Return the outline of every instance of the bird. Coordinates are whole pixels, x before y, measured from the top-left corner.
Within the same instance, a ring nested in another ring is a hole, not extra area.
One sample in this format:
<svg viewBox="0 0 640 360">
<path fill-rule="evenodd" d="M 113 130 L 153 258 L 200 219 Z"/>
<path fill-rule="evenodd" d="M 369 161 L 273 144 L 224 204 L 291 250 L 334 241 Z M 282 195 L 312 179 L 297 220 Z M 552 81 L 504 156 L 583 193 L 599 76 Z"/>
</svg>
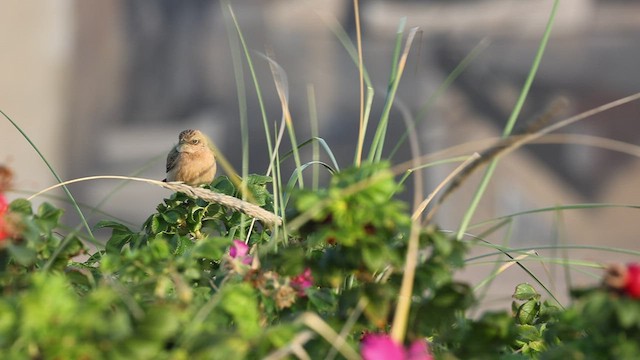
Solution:
<svg viewBox="0 0 640 360">
<path fill-rule="evenodd" d="M 217 168 L 216 159 L 208 137 L 198 130 L 188 129 L 183 131 L 179 135 L 179 140 L 178 144 L 174 146 L 167 156 L 166 169 L 166 178 L 162 181 L 167 182 L 178 181 L 193 186 L 198 186 L 211 183 L 215 176 Z"/>
</svg>

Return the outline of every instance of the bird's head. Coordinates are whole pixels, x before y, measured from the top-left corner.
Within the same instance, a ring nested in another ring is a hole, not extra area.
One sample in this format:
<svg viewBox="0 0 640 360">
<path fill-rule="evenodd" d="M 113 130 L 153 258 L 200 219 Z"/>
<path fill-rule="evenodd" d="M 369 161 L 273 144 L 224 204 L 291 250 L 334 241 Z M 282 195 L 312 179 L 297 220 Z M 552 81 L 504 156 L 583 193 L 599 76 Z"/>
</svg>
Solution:
<svg viewBox="0 0 640 360">
<path fill-rule="evenodd" d="M 179 141 L 177 149 L 180 152 L 193 153 L 198 151 L 204 149 L 208 148 L 208 139 L 203 133 L 198 130 L 189 129 L 181 132 L 179 136 Z"/>
</svg>

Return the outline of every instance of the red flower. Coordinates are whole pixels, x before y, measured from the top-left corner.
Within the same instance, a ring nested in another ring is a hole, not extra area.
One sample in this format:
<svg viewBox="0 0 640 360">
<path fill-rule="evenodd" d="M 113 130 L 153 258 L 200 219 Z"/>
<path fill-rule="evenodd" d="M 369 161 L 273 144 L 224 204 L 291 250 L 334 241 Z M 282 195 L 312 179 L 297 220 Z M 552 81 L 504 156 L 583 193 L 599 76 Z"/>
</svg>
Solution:
<svg viewBox="0 0 640 360">
<path fill-rule="evenodd" d="M 406 349 L 401 345 L 397 344 L 388 334 L 366 334 L 361 341 L 361 353 L 363 360 L 433 360 L 433 356 L 430 354 L 427 342 L 423 340 L 416 340 Z"/>
<path fill-rule="evenodd" d="M 633 298 L 640 299 L 640 264 L 635 263 L 627 265 L 627 273 L 625 277 L 624 291 L 628 295 Z"/>
<path fill-rule="evenodd" d="M 306 268 L 302 273 L 294 277 L 290 281 L 290 283 L 293 288 L 297 290 L 297 294 L 302 297 L 306 295 L 305 290 L 313 286 L 313 279 L 310 268 Z"/>
<path fill-rule="evenodd" d="M 4 214 L 8 209 L 8 202 L 2 193 L 0 193 L 0 216 L 4 215 Z"/>
</svg>

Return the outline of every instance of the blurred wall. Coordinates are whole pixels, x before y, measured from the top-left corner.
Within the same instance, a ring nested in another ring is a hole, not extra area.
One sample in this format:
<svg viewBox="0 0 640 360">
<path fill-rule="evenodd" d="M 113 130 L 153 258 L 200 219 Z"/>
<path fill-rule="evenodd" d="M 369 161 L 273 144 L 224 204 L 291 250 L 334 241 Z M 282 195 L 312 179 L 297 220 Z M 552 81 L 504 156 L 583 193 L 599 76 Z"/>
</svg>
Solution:
<svg viewBox="0 0 640 360">
<path fill-rule="evenodd" d="M 0 47 L 2 51 L 0 58 L 0 110 L 13 119 L 31 139 L 59 173 L 64 176 L 70 167 L 64 155 L 65 147 L 69 146 L 67 108 L 69 94 L 68 81 L 72 72 L 70 64 L 74 55 L 74 1 L 61 0 L 42 2 L 35 0 L 8 0 L 0 3 Z M 40 189 L 55 183 L 55 179 L 31 147 L 13 126 L 4 117 L 0 122 L 0 162 L 9 164 L 14 170 L 19 188 Z"/>
</svg>

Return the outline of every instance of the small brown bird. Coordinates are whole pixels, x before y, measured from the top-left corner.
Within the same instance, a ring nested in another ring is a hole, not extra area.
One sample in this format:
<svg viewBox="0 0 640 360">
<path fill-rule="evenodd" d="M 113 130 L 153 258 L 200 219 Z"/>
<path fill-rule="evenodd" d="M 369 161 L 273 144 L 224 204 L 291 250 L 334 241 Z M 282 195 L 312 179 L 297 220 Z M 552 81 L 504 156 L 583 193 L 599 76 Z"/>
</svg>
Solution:
<svg viewBox="0 0 640 360">
<path fill-rule="evenodd" d="M 166 179 L 163 181 L 180 181 L 192 186 L 196 186 L 211 183 L 216 173 L 217 168 L 215 156 L 208 138 L 203 133 L 198 130 L 187 129 L 181 132 L 179 136 L 179 142 L 168 154 L 166 165 Z"/>
</svg>

